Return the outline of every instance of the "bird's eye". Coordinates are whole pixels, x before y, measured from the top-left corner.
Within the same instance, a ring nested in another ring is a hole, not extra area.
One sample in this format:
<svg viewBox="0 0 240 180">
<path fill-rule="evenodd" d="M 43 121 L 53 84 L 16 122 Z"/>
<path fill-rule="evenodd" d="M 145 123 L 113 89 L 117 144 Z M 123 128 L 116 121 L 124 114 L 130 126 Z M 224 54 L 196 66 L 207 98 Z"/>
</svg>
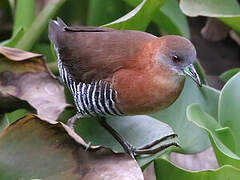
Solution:
<svg viewBox="0 0 240 180">
<path fill-rule="evenodd" d="M 180 56 L 175 55 L 173 57 L 172 55 L 172 60 L 174 63 L 178 63 L 182 61 L 179 57 Z"/>
</svg>

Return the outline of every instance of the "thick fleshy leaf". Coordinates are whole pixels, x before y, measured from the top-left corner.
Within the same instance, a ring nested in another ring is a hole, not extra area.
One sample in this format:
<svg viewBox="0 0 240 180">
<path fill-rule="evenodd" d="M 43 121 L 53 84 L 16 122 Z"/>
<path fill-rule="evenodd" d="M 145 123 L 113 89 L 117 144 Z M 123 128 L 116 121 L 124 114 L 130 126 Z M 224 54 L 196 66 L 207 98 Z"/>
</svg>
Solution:
<svg viewBox="0 0 240 180">
<path fill-rule="evenodd" d="M 240 73 L 237 73 L 232 79 L 228 81 L 226 85 L 224 86 L 220 95 L 219 104 L 219 120 L 220 124 L 224 127 L 229 127 L 231 130 L 235 139 L 239 141 L 240 141 L 240 130 L 239 132 L 240 126 L 239 120 L 240 118 L 240 92 L 239 94 L 240 88 Z M 240 157 L 240 143 L 236 143 L 236 152 Z"/>
<path fill-rule="evenodd" d="M 220 77 L 223 81 L 227 82 L 229 80 L 235 75 L 239 72 L 240 72 L 240 68 L 233 68 L 235 69 L 231 69 L 221 74 Z"/>
<path fill-rule="evenodd" d="M 153 13 L 166 1 L 164 0 L 143 0 L 137 7 L 130 12 L 124 16 L 120 18 L 115 21 L 105 25 L 103 26 L 106 27 L 117 29 L 139 30 L 140 30 L 144 31 L 147 27 L 151 20 Z M 132 4 L 132 2 L 133 2 L 135 5 L 136 1 L 135 2 L 128 0 L 125 0 L 128 2 Z M 141 2 L 139 0 L 136 2 Z"/>
<path fill-rule="evenodd" d="M 180 3 L 180 7 L 185 14 L 189 16 L 199 16 L 199 15 L 203 16 L 212 17 L 216 17 L 223 22 L 229 26 L 235 31 L 239 33 L 240 33 L 240 7 L 239 3 L 235 0 L 221 1 L 221 3 L 220 4 L 218 0 L 181 0 Z"/>
<path fill-rule="evenodd" d="M 27 101 L 31 105 L 37 110 L 38 115 L 45 119 L 56 120 L 60 114 L 64 109 L 67 105 L 65 101 L 64 89 L 62 85 L 54 78 L 48 70 L 43 59 L 39 58 L 30 58 L 35 56 L 35 54 L 14 49 L 10 48 L 7 48 L 7 51 L 4 51 L 4 55 L 9 58 L 2 58 L 0 61 L 0 91 L 5 95 L 5 99 L 7 95 L 14 96 L 20 99 Z M 36 57 L 40 56 L 37 53 Z M 25 59 L 29 60 L 21 61 Z M 3 49 L 6 50 L 6 47 Z"/>
<path fill-rule="evenodd" d="M 189 16 L 197 16 L 202 15 L 200 16 L 219 17 L 229 17 L 240 16 L 240 7 L 237 1 L 238 0 L 233 0 L 221 1 L 221 3 L 220 4 L 218 0 L 180 0 L 180 7 L 185 14 Z"/>
<path fill-rule="evenodd" d="M 54 124 L 41 120 L 35 116 L 30 115 L 15 122 L 5 129 L 0 135 L 0 179 L 43 179 L 74 180 L 78 179 L 85 180 L 99 180 L 112 179 L 121 180 L 125 179 L 138 180 L 143 180 L 143 176 L 141 170 L 134 159 L 131 159 L 127 154 L 116 154 L 109 150 L 102 147 L 92 148 L 91 147 L 87 148 L 83 143 L 82 139 L 66 126 L 60 123 Z"/>
<path fill-rule="evenodd" d="M 169 0 L 164 3 L 165 4 L 158 9 L 153 15 L 153 22 L 157 24 L 161 29 L 163 31 L 168 34 L 172 34 L 185 36 L 185 37 L 189 38 L 190 36 L 189 28 L 187 20 L 185 16 L 182 12 L 179 7 L 179 4 L 177 0 Z"/>
<path fill-rule="evenodd" d="M 178 179 L 191 180 L 208 180 L 206 179 L 213 180 L 225 180 L 229 179 L 234 180 L 239 180 L 240 176 L 240 169 L 233 167 L 235 166 L 227 165 L 223 166 L 215 170 L 199 171 L 200 172 L 194 171 L 188 171 L 175 166 L 170 162 L 166 160 L 162 159 L 158 159 L 154 161 L 154 165 L 156 174 L 157 180 L 163 180 L 161 179 L 168 180 Z"/>
<path fill-rule="evenodd" d="M 187 111 L 187 115 L 189 120 L 192 121 L 201 128 L 202 128 L 207 131 L 213 147 L 216 154 L 216 157 L 220 166 L 223 165 L 230 164 L 235 166 L 236 167 L 240 168 L 240 158 L 236 153 L 238 141 L 234 139 L 233 133 L 229 127 L 227 127 L 223 128 L 214 118 L 205 112 L 204 112 L 200 106 L 201 105 L 193 104 L 188 107 Z"/>
<path fill-rule="evenodd" d="M 175 103 L 168 108 L 158 113 L 151 115 L 153 117 L 168 124 L 173 128 L 174 132 L 178 134 L 181 147 L 181 151 L 185 153 L 195 153 L 200 152 L 207 148 L 210 144 L 207 133 L 192 123 L 187 120 L 186 113 L 186 109 L 188 105 L 193 103 L 197 103 L 201 104 L 204 109 L 215 118 L 217 118 L 217 108 L 219 92 L 214 89 L 204 85 L 203 87 L 199 88 L 191 79 L 187 78 L 186 80 L 184 89 L 180 97 L 177 99 Z"/>
</svg>

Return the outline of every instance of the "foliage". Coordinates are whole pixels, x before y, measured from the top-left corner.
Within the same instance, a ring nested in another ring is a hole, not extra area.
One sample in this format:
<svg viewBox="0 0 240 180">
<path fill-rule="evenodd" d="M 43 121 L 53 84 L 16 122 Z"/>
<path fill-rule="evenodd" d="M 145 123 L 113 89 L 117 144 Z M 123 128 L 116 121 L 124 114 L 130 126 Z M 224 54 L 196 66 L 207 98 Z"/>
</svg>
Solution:
<svg viewBox="0 0 240 180">
<path fill-rule="evenodd" d="M 188 179 L 240 179 L 240 158 L 239 109 L 239 89 L 240 79 L 239 68 L 231 70 L 220 76 L 223 80 L 228 81 L 221 92 L 205 85 L 201 88 L 197 87 L 191 80 L 187 79 L 182 94 L 174 104 L 165 110 L 154 114 L 140 116 L 107 118 L 107 121 L 131 143 L 137 146 L 141 146 L 174 132 L 178 134 L 180 138 L 170 140 L 179 142 L 182 148 L 171 148 L 166 151 L 150 156 L 143 156 L 137 157 L 138 164 L 127 156 L 119 152 L 123 151 L 117 142 L 100 126 L 95 118 L 85 118 L 78 121 L 76 128 L 76 134 L 62 123 L 57 123 L 56 120 L 64 122 L 76 112 L 72 107 L 73 102 L 66 89 L 64 95 L 64 88 L 51 73 L 48 68 L 49 67 L 57 74 L 56 57 L 51 54 L 51 50 L 46 31 L 49 20 L 59 15 L 70 24 L 77 22 L 82 24 L 102 26 L 124 30 L 131 29 L 145 31 L 152 31 L 158 34 L 176 34 L 190 38 L 190 32 L 186 16 L 199 16 L 216 17 L 240 34 L 239 18 L 240 14 L 240 8 L 236 0 L 220 3 L 216 0 L 181 0 L 179 4 L 177 0 L 95 0 L 83 1 L 49 0 L 38 15 L 35 8 L 37 1 L 33 0 L 18 0 L 14 14 L 12 35 L 9 39 L 2 42 L 0 48 L 0 93 L 0 117 L 0 173 L 0 179 L 37 179 L 41 178 L 58 179 L 99 179 L 103 167 L 111 175 L 118 179 L 123 178 L 119 172 L 124 172 L 134 179 L 144 179 L 139 167 L 146 168 L 150 162 L 154 162 L 157 179 L 175 179 L 179 178 Z M 168 160 L 161 158 L 173 151 L 190 154 L 202 151 L 207 148 L 211 143 L 213 147 L 220 167 L 219 169 L 199 172 L 192 172 L 176 167 Z M 199 63 L 197 66 L 202 79 L 206 78 Z M 68 7 L 74 8 L 73 12 L 63 11 Z M 45 55 L 51 64 L 45 62 L 41 54 Z M 14 2 L 9 0 L 10 6 L 14 9 Z M 155 28 L 149 28 L 151 22 L 155 24 Z M 80 18 L 79 16 L 78 9 L 82 9 Z M 37 113 L 38 117 L 29 114 Z M 91 146 L 86 144 L 91 141 Z M 92 173 L 96 171 L 99 175 Z"/>
</svg>

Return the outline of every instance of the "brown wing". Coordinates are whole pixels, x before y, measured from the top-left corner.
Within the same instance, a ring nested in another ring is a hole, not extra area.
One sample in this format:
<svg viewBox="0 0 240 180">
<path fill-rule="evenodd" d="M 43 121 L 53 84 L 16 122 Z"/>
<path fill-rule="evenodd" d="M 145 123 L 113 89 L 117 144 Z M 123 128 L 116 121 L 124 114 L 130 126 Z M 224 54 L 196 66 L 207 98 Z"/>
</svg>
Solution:
<svg viewBox="0 0 240 180">
<path fill-rule="evenodd" d="M 136 31 L 123 31 L 110 29 L 106 28 L 96 27 L 85 27 L 79 26 L 67 27 L 59 18 L 58 21 L 51 21 L 49 27 L 49 38 L 54 44 L 58 51 L 63 64 L 68 70 L 73 79 L 79 82 L 89 82 L 102 79 L 111 78 L 114 72 L 128 65 L 130 61 L 135 59 L 137 54 L 140 52 L 144 42 L 156 37 L 147 33 Z"/>
</svg>

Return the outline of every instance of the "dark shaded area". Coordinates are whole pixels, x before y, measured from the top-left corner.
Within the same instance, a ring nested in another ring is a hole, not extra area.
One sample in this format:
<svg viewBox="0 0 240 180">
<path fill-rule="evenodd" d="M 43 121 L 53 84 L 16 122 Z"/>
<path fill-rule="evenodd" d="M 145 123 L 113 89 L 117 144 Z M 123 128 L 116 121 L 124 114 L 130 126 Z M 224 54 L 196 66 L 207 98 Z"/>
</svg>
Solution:
<svg viewBox="0 0 240 180">
<path fill-rule="evenodd" d="M 188 18 L 191 32 L 191 40 L 194 44 L 196 47 L 199 60 L 202 65 L 208 76 L 209 85 L 219 89 L 220 88 L 222 87 L 223 83 L 218 77 L 220 74 L 230 69 L 240 66 L 240 48 L 235 41 L 230 38 L 229 36 L 226 38 L 220 41 L 216 42 L 212 42 L 205 39 L 200 34 L 201 30 L 205 24 L 206 20 L 206 18 L 202 17 L 198 17 L 196 18 Z"/>
<path fill-rule="evenodd" d="M 8 4 L 8 1 L 6 0 L 1 0 L 0 5 L 0 24 L 1 22 L 0 29 L 0 41 L 2 41 L 8 39 L 11 35 L 12 25 L 12 21 L 11 10 Z"/>
<path fill-rule="evenodd" d="M 18 98 L 14 96 L 12 96 L 8 94 L 3 94 L 0 90 L 0 96 L 1 100 L 0 107 L 0 114 L 1 114 L 14 111 L 15 110 L 21 108 L 27 109 L 29 111 L 33 113 L 36 113 L 36 109 L 31 106 L 28 102 Z"/>
</svg>

